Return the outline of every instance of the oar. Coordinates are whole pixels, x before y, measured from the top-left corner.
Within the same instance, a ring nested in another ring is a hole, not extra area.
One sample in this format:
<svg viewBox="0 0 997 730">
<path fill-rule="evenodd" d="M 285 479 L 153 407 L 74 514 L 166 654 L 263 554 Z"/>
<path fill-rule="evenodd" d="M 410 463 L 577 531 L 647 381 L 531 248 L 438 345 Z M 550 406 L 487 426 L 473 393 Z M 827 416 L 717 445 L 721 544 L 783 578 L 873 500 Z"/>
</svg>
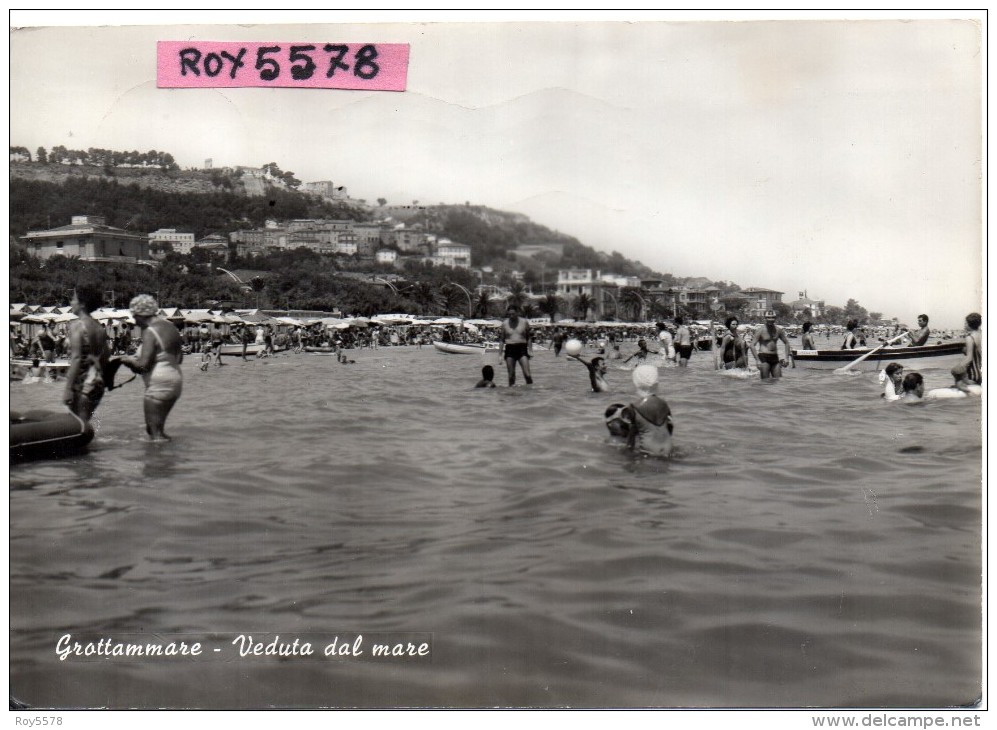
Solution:
<svg viewBox="0 0 997 730">
<path fill-rule="evenodd" d="M 869 351 L 854 361 L 845 366 L 834 370 L 834 374 L 844 374 L 848 372 L 854 367 L 884 347 L 906 336 L 908 334 L 905 332 L 885 342 L 881 345 Z"/>
</svg>

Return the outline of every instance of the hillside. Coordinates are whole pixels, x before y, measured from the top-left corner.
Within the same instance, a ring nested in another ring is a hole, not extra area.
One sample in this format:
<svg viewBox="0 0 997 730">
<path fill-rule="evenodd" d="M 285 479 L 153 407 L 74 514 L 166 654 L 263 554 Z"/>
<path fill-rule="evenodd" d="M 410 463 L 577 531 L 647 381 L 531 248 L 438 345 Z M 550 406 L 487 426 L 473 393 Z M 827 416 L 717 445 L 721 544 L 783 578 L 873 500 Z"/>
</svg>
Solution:
<svg viewBox="0 0 997 730">
<path fill-rule="evenodd" d="M 104 216 L 109 225 L 145 233 L 165 227 L 194 232 L 198 238 L 214 233 L 224 235 L 233 230 L 262 226 L 266 219 L 333 218 L 366 221 L 387 215 L 470 246 L 475 266 L 490 266 L 499 273 L 517 268 L 527 272 L 529 284 L 560 268 L 592 268 L 621 275 L 677 281 L 671 274 L 661 274 L 618 253 L 601 253 L 573 238 L 534 223 L 526 215 L 474 205 L 447 205 L 373 208 L 355 203 L 337 202 L 293 190 L 268 186 L 263 196 L 251 194 L 261 190 L 259 178 L 249 181 L 255 184 L 249 191 L 242 175 L 223 170 L 162 170 L 151 167 L 122 167 L 25 162 L 10 162 L 10 233 L 14 236 L 67 223 L 72 215 L 86 213 Z M 512 252 L 519 245 L 560 243 L 564 256 L 517 259 Z"/>
</svg>

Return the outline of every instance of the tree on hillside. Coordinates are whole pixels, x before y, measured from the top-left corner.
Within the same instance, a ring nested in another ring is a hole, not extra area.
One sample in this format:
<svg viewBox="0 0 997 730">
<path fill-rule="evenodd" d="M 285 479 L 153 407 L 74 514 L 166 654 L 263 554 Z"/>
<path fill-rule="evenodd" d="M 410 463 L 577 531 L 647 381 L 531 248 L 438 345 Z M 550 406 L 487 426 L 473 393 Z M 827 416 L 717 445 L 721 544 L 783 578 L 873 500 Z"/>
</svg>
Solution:
<svg viewBox="0 0 997 730">
<path fill-rule="evenodd" d="M 36 161 L 40 163 L 47 163 L 48 160 L 46 151 L 44 147 L 40 146 L 36 152 Z"/>
</svg>

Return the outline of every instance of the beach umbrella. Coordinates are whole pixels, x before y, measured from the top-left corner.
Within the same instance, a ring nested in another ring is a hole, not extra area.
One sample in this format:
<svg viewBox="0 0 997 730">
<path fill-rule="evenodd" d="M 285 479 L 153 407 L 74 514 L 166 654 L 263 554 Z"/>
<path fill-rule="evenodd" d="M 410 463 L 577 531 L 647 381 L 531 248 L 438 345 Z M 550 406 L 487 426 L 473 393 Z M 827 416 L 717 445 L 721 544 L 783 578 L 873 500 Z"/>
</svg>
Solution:
<svg viewBox="0 0 997 730">
<path fill-rule="evenodd" d="M 23 317 L 22 322 L 30 324 L 46 324 L 49 320 L 38 315 L 34 314 L 30 314 Z"/>
<path fill-rule="evenodd" d="M 52 321 L 58 323 L 62 323 L 78 319 L 78 316 L 72 313 L 63 313 L 54 318 Z"/>
<path fill-rule="evenodd" d="M 189 312 L 184 315 L 184 321 L 189 323 L 196 324 L 204 322 L 209 322 L 213 320 L 214 316 L 206 312 Z"/>
<path fill-rule="evenodd" d="M 462 324 L 463 322 L 462 318 L 450 317 L 441 317 L 432 321 L 431 324 L 436 325 L 455 325 Z"/>
</svg>

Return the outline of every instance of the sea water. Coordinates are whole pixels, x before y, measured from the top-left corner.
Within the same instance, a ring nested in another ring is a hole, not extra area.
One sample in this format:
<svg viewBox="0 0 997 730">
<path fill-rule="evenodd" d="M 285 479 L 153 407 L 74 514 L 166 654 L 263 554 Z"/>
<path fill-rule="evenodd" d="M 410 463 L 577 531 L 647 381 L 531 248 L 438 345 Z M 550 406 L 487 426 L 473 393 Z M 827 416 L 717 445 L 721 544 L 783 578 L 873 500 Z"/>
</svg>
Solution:
<svg viewBox="0 0 997 730">
<path fill-rule="evenodd" d="M 10 473 L 10 672 L 13 697 L 43 707 L 926 707 L 971 705 L 981 697 L 982 406 L 979 397 L 912 405 L 883 403 L 876 375 L 791 370 L 778 382 L 733 379 L 714 373 L 709 353 L 695 353 L 688 368 L 662 368 L 660 391 L 674 413 L 676 454 L 669 460 L 635 457 L 609 441 L 601 414 L 610 403 L 634 398 L 629 373 L 610 363 L 611 393 L 591 394 L 585 367 L 545 350 L 534 353 L 534 385 L 507 388 L 504 367 L 494 355 L 445 355 L 425 346 L 353 351 L 354 365 L 323 355 L 290 354 L 200 371 L 193 357 L 184 364 L 184 394 L 166 424 L 171 443 L 144 441 L 141 380 L 109 392 L 97 412 L 97 436 L 85 455 L 12 465 Z M 201 644 L 200 657 L 59 656 L 58 642 L 100 641 Z M 10 383 L 12 409 L 58 408 L 63 385 Z M 376 643 L 427 648 L 424 655 L 374 660 L 370 653 Z M 498 389 L 473 389 L 483 363 L 495 366 Z M 927 388 L 946 386 L 947 373 L 925 370 Z M 311 656 L 292 653 L 293 642 L 313 648 Z"/>
</svg>

